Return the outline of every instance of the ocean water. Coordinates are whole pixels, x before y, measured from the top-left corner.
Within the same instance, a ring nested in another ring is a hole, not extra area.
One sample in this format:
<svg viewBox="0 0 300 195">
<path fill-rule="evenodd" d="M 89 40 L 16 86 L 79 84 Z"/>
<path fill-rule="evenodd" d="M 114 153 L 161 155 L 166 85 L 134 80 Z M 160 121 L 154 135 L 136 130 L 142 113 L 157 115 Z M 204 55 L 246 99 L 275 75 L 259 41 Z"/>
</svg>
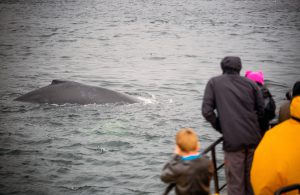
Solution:
<svg viewBox="0 0 300 195">
<path fill-rule="evenodd" d="M 223 57 L 229 55 L 236 55 L 241 57 L 243 65 L 242 74 L 247 70 L 260 70 L 264 72 L 266 83 L 278 105 L 284 100 L 284 95 L 300 77 L 300 0 L 294 0 L 158 0 L 91 0 L 87 1 L 73 0 L 1 0 L 0 5 L 0 134 L 0 194 L 161 194 L 166 186 L 159 178 L 163 166 L 173 152 L 175 134 L 181 127 L 192 127 L 198 132 L 203 149 L 221 136 L 201 116 L 202 99 L 205 85 L 209 78 L 221 74 L 220 62 Z M 129 94 L 141 99 L 141 103 L 126 105 L 59 105 L 35 104 L 12 101 L 17 97 L 32 90 L 48 85 L 54 79 L 64 79 L 107 88 Z"/>
</svg>

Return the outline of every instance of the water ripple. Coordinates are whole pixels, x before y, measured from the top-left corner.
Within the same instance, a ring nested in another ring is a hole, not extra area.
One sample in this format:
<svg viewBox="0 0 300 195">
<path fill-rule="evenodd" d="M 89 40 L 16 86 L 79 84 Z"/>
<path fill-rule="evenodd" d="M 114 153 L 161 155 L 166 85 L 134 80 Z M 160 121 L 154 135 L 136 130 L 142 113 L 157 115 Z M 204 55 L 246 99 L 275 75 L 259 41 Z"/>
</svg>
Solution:
<svg viewBox="0 0 300 195">
<path fill-rule="evenodd" d="M 300 29 L 299 2 L 295 0 L 285 1 L 257 1 L 195 0 L 173 1 L 92 0 L 88 1 L 70 0 L 36 1 L 32 0 L 1 0 L 0 5 L 0 57 L 1 61 L 0 110 L 0 192 L 6 194 L 160 194 L 165 187 L 159 178 L 162 167 L 172 154 L 175 142 L 174 138 L 178 129 L 185 126 L 196 128 L 203 149 L 220 136 L 201 115 L 201 104 L 205 86 L 209 78 L 221 74 L 220 61 L 225 55 L 237 55 L 242 57 L 244 70 L 260 70 L 264 72 L 266 82 L 278 105 L 284 98 L 285 93 L 299 77 L 299 34 Z M 143 103 L 130 105 L 60 105 L 34 104 L 12 101 L 17 97 L 27 92 L 49 84 L 56 77 L 109 88 L 139 97 L 144 100 Z M 217 155 L 222 154 L 222 148 L 217 148 Z"/>
</svg>

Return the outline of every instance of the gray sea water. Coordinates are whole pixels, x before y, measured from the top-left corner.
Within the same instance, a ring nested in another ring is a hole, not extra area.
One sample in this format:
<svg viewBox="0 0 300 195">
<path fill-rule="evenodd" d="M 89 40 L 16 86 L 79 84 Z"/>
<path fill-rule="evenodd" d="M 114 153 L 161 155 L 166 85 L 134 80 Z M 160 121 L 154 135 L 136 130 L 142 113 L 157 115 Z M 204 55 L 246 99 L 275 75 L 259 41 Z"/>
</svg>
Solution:
<svg viewBox="0 0 300 195">
<path fill-rule="evenodd" d="M 0 0 L 0 7 L 0 153 L 0 194 L 161 194 L 166 185 L 159 180 L 162 167 L 172 154 L 174 147 L 174 136 L 181 127 L 195 128 L 202 144 L 202 149 L 206 147 L 220 136 L 204 120 L 201 114 L 201 106 L 204 88 L 209 78 L 221 74 L 219 62 L 226 55 L 236 55 L 241 57 L 243 64 L 242 75 L 247 70 L 261 70 L 265 73 L 266 83 L 279 106 L 284 97 L 284 93 L 291 88 L 294 82 L 300 79 L 300 0 L 116 0 Z M 32 90 L 48 85 L 54 79 L 70 80 L 123 92 L 142 99 L 141 103 L 126 105 L 41 105 L 12 101 L 17 97 Z"/>
</svg>

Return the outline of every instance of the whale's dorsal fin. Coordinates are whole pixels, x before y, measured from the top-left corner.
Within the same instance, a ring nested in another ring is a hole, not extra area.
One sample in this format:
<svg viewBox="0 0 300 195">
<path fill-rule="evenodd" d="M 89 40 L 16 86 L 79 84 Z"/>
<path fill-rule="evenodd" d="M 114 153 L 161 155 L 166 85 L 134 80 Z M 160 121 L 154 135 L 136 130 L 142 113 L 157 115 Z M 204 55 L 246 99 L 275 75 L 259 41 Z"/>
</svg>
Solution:
<svg viewBox="0 0 300 195">
<path fill-rule="evenodd" d="M 51 85 L 54 85 L 67 82 L 69 81 L 59 80 L 55 79 L 54 81 L 53 79 Z"/>
</svg>

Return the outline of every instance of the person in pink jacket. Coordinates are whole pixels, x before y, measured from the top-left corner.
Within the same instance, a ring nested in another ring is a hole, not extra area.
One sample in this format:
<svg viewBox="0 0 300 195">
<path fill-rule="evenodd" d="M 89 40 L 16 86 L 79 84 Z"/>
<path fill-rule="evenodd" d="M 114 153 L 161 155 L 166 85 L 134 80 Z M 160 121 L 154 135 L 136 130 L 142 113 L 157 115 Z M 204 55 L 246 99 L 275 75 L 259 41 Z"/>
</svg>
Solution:
<svg viewBox="0 0 300 195">
<path fill-rule="evenodd" d="M 270 126 L 269 122 L 273 119 L 274 119 L 276 115 L 275 113 L 276 109 L 276 105 L 271 93 L 270 92 L 266 86 L 264 84 L 264 76 L 262 72 L 260 71 L 256 72 L 247 70 L 249 71 L 246 71 L 245 77 L 248 78 L 256 83 L 259 87 L 261 92 L 264 99 L 264 113 L 263 118 L 260 119 L 260 125 L 261 135 L 263 136 Z"/>
</svg>

